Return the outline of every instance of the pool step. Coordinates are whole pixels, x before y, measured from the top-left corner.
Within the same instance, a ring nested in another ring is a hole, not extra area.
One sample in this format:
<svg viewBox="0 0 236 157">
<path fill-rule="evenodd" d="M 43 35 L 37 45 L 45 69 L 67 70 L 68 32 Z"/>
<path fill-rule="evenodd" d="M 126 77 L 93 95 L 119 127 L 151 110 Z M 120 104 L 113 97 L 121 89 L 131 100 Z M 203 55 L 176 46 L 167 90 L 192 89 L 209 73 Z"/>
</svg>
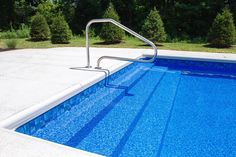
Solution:
<svg viewBox="0 0 236 157">
<path fill-rule="evenodd" d="M 48 123 L 44 128 L 39 130 L 32 135 L 38 137 L 55 142 L 63 144 L 69 140 L 71 136 L 73 136 L 76 132 L 84 127 L 88 123 L 103 109 L 110 103 L 126 93 L 124 89 L 118 87 L 128 87 L 146 72 L 146 71 L 151 68 L 147 68 L 141 71 L 136 69 L 137 68 L 133 68 L 119 76 L 115 79 L 109 82 L 108 87 L 103 87 L 98 90 L 89 97 L 79 104 L 74 106 L 71 110 L 66 112 L 55 120 Z M 141 64 L 139 68 L 142 68 Z"/>
<path fill-rule="evenodd" d="M 108 156 L 111 155 L 128 129 L 130 125 L 135 118 L 139 113 L 139 111 L 144 109 L 145 103 L 151 94 L 165 76 L 166 70 L 161 69 L 159 72 L 157 67 L 153 67 L 153 70 L 147 72 L 145 76 L 134 86 L 128 91 L 134 96 L 124 96 L 114 107 L 93 129 L 90 133 L 85 135 L 81 134 L 77 135 L 77 137 L 72 137 L 71 141 L 76 141 L 76 138 L 82 138 L 81 142 L 76 144 L 78 146 L 73 145 L 73 147 L 76 147 L 80 149 L 86 150 Z M 69 145 L 71 143 L 66 143 Z"/>
<path fill-rule="evenodd" d="M 159 156 L 160 151 L 163 144 L 164 138 L 167 130 L 168 124 L 172 114 L 172 110 L 174 106 L 175 97 L 177 92 L 181 74 L 177 72 L 175 73 L 167 73 L 163 79 L 153 93 L 151 98 L 145 102 L 147 105 L 146 109 L 142 111 L 142 117 L 137 121 L 135 126 L 130 125 L 131 129 L 130 129 L 125 133 L 117 146 L 113 152 L 111 156 L 137 156 L 135 155 L 146 157 Z"/>
<path fill-rule="evenodd" d="M 93 119 L 88 122 L 83 128 L 77 130 L 78 132 L 69 140 L 65 143 L 63 144 L 70 146 L 75 147 L 87 136 L 100 121 L 113 109 L 124 96 L 132 96 L 132 94 L 126 94 L 128 93 L 124 94 L 123 94 L 116 97 L 111 101 L 110 102 L 106 100 L 105 102 L 104 102 L 107 106 L 102 109 L 97 115 L 93 117 Z M 132 89 L 132 87 L 136 85 L 148 72 L 149 71 L 145 71 L 140 77 L 136 78 L 135 79 L 128 87 Z M 140 75 L 140 70 L 139 73 Z M 99 103 L 101 103 L 100 101 Z"/>
</svg>

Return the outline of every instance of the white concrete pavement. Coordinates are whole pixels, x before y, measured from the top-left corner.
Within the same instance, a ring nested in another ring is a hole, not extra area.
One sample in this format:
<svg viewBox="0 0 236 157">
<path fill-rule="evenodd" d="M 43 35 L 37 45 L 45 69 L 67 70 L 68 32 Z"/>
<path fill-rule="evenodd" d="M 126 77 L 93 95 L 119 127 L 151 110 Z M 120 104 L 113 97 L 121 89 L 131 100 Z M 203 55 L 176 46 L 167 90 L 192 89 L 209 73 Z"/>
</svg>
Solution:
<svg viewBox="0 0 236 157">
<path fill-rule="evenodd" d="M 54 143 L 40 139 L 39 139 L 22 134 L 12 131 L 0 128 L 0 157 L 99 157 L 100 155 L 95 154 L 76 149 L 68 147 Z"/>
</svg>

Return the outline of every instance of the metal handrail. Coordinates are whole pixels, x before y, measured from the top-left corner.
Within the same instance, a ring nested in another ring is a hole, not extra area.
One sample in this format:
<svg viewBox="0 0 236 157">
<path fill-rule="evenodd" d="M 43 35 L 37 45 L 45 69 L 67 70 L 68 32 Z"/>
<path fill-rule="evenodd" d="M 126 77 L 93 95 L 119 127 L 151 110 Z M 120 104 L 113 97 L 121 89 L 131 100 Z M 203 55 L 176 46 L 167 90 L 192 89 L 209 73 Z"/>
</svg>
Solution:
<svg viewBox="0 0 236 157">
<path fill-rule="evenodd" d="M 86 27 L 86 42 L 87 60 L 87 68 L 91 68 L 90 61 L 89 43 L 89 27 L 94 23 L 107 23 L 109 22 L 119 27 L 129 33 L 143 41 L 151 46 L 154 50 L 154 54 L 152 58 L 148 60 L 133 59 L 129 58 L 121 57 L 108 56 L 104 56 L 100 57 L 97 61 L 97 67 L 95 68 L 101 68 L 100 66 L 100 62 L 104 59 L 111 59 L 125 61 L 142 62 L 151 62 L 155 61 L 155 60 L 157 56 L 157 48 L 154 43 L 142 36 L 125 26 L 114 20 L 109 18 L 107 19 L 94 19 L 90 21 L 89 22 Z"/>
</svg>

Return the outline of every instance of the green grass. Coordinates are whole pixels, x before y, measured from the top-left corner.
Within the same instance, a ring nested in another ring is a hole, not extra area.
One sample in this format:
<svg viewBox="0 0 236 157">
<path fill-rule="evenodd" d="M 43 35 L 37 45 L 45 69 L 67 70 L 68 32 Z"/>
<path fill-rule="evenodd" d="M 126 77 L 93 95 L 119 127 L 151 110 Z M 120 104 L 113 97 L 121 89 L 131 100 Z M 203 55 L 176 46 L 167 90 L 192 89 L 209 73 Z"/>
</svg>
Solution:
<svg viewBox="0 0 236 157">
<path fill-rule="evenodd" d="M 158 48 L 161 49 L 175 50 L 192 51 L 210 52 L 229 53 L 236 53 L 236 45 L 235 45 L 230 48 L 211 48 L 207 46 L 206 47 L 206 43 L 195 43 L 179 42 L 176 42 L 172 43 L 161 43 L 161 45 L 158 45 Z M 20 49 L 25 48 L 43 48 L 64 47 L 84 47 L 85 45 L 85 37 L 76 37 L 71 40 L 70 44 L 51 44 L 51 41 L 34 42 L 24 39 L 16 39 L 18 44 L 16 48 Z M 123 42 L 118 44 L 108 45 L 104 44 L 99 38 L 91 38 L 90 41 L 90 45 L 93 47 L 99 47 L 120 48 L 150 48 L 150 46 L 146 45 L 141 41 L 132 37 L 126 37 L 124 41 Z M 6 45 L 4 44 L 7 39 L 0 39 L 0 49 L 4 50 L 5 48 L 6 50 Z"/>
</svg>

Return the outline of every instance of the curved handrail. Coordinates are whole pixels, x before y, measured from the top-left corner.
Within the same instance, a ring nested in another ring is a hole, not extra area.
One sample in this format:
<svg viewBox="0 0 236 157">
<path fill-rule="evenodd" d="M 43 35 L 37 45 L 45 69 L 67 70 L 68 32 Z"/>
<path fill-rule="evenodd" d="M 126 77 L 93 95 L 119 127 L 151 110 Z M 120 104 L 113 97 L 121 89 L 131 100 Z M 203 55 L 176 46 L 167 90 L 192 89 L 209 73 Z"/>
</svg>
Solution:
<svg viewBox="0 0 236 157">
<path fill-rule="evenodd" d="M 154 43 L 142 36 L 125 26 L 114 20 L 109 18 L 107 19 L 94 19 L 88 22 L 87 26 L 86 27 L 86 42 L 87 60 L 87 68 L 91 68 L 90 61 L 89 43 L 89 27 L 94 23 L 108 23 L 108 22 L 112 23 L 117 26 L 129 33 L 143 41 L 151 46 L 154 50 L 154 54 L 152 58 L 148 60 L 132 59 L 123 57 L 105 56 L 100 57 L 97 61 L 97 68 L 100 68 L 100 62 L 104 59 L 112 59 L 124 61 L 142 62 L 151 62 L 155 61 L 155 60 L 157 56 L 157 48 Z"/>
</svg>

